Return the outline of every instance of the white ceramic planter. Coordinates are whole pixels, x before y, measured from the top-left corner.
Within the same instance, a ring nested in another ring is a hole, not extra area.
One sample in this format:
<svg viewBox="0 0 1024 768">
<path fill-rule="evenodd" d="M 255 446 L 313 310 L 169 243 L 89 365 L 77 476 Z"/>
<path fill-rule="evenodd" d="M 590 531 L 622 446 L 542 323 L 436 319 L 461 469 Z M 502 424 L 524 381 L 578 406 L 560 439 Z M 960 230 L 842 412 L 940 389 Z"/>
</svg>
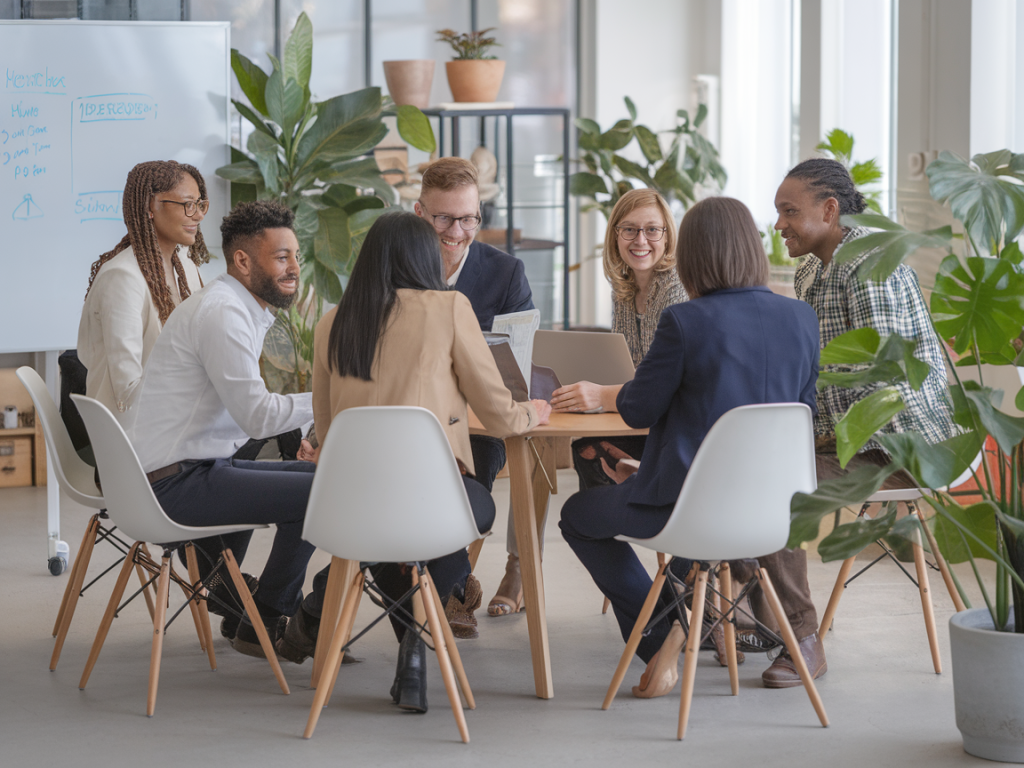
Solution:
<svg viewBox="0 0 1024 768">
<path fill-rule="evenodd" d="M 1024 634 L 994 631 L 990 614 L 984 607 L 955 614 L 949 620 L 956 720 L 967 753 L 993 761 L 1024 763 Z"/>
</svg>

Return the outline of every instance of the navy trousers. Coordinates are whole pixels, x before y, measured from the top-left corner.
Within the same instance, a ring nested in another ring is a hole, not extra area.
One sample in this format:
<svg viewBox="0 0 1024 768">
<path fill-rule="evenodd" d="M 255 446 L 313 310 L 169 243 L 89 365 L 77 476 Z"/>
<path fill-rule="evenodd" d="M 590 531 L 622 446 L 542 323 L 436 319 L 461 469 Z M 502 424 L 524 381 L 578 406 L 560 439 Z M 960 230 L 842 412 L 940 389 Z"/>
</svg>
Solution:
<svg viewBox="0 0 1024 768">
<path fill-rule="evenodd" d="M 201 526 L 259 523 L 277 525 L 271 552 L 261 575 L 257 599 L 260 605 L 282 614 L 291 616 L 300 606 L 307 564 L 315 548 L 300 537 L 316 464 L 308 462 L 262 462 L 231 459 L 211 459 L 184 463 L 185 471 L 152 484 L 153 489 L 167 515 L 182 525 Z"/>
</svg>

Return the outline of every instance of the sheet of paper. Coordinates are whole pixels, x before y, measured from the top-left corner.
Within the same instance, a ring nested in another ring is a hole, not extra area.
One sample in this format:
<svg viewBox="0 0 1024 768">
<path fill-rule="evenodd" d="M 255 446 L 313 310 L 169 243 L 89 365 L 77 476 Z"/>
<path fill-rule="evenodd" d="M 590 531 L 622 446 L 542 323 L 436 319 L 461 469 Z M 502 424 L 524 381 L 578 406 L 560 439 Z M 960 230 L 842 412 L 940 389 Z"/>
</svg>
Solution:
<svg viewBox="0 0 1024 768">
<path fill-rule="evenodd" d="M 495 316 L 492 327 L 492 332 L 505 334 L 509 336 L 511 348 L 525 380 L 529 386 L 531 379 L 534 335 L 540 324 L 540 310 L 533 309 L 515 313 Z"/>
</svg>

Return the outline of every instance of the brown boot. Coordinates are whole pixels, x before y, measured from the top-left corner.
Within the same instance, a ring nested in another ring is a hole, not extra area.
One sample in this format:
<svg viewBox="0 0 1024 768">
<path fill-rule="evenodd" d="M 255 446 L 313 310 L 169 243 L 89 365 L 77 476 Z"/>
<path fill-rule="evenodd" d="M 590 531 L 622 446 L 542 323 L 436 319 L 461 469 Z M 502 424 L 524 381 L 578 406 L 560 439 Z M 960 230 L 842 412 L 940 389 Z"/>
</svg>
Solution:
<svg viewBox="0 0 1024 768">
<path fill-rule="evenodd" d="M 454 637 L 461 639 L 475 639 L 479 637 L 478 626 L 474 611 L 481 606 L 482 598 L 482 587 L 474 575 L 470 574 L 467 578 L 464 590 L 464 600 L 459 600 L 453 593 L 449 598 L 444 610 Z"/>
<path fill-rule="evenodd" d="M 802 685 L 802 681 L 788 652 L 784 651 L 775 660 L 771 666 L 762 673 L 762 680 L 766 688 L 787 688 Z M 828 669 L 822 643 L 817 632 L 815 632 L 799 641 L 799 647 L 813 680 L 824 675 Z"/>
</svg>

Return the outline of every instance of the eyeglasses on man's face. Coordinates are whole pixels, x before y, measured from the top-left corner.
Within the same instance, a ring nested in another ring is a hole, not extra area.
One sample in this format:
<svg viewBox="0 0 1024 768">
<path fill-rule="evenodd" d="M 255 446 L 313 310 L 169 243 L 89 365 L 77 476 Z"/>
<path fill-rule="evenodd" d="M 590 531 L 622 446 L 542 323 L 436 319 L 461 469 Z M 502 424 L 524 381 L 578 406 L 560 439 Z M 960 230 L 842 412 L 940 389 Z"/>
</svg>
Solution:
<svg viewBox="0 0 1024 768">
<path fill-rule="evenodd" d="M 456 220 L 463 231 L 468 232 L 475 231 L 481 224 L 482 220 L 479 215 L 471 215 L 459 217 L 454 217 L 447 214 L 431 214 L 425 207 L 421 201 L 418 202 L 426 214 L 432 218 L 434 227 L 437 231 L 442 232 L 448 230 Z"/>
<path fill-rule="evenodd" d="M 615 226 L 616 231 L 625 241 L 633 241 L 642 231 L 647 241 L 652 242 L 659 241 L 663 236 L 667 228 L 663 227 L 649 227 L 641 228 L 626 226 Z"/>
<path fill-rule="evenodd" d="M 208 200 L 203 199 L 196 201 L 191 201 L 159 200 L 162 203 L 171 203 L 183 206 L 185 215 L 190 218 L 194 217 L 198 211 L 204 215 L 207 213 L 210 204 Z"/>
</svg>

